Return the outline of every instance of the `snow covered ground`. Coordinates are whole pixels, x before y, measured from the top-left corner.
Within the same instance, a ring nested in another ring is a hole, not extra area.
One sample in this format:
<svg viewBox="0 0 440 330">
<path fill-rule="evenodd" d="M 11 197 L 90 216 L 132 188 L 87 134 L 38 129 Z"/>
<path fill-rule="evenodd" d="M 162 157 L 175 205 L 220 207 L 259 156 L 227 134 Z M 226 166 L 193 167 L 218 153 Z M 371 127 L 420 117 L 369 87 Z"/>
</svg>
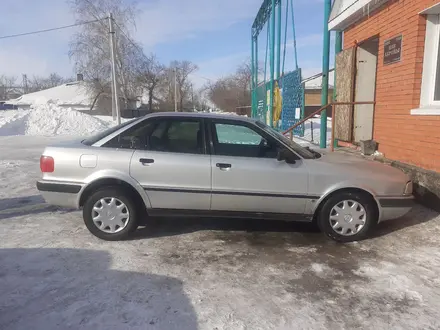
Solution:
<svg viewBox="0 0 440 330">
<path fill-rule="evenodd" d="M 321 125 L 320 120 L 321 120 L 319 116 L 315 116 L 315 117 L 308 120 L 304 123 L 304 136 L 302 137 L 294 136 L 294 141 L 302 145 L 315 145 L 319 144 L 320 140 L 320 129 Z M 328 118 L 327 123 L 327 145 L 330 145 L 331 141 L 331 118 Z"/>
<path fill-rule="evenodd" d="M 343 245 L 334 243 L 308 226 L 291 223 L 217 219 L 169 219 L 153 222 L 149 228 L 139 230 L 131 241 L 107 242 L 97 239 L 88 232 L 81 219 L 81 212 L 46 205 L 34 187 L 39 175 L 38 159 L 45 145 L 65 137 L 3 136 L 0 142 L 0 329 L 123 329 L 208 330 L 253 329 L 439 329 L 440 291 L 440 215 L 420 206 L 401 219 L 380 224 L 374 238 L 358 243 Z"/>
</svg>

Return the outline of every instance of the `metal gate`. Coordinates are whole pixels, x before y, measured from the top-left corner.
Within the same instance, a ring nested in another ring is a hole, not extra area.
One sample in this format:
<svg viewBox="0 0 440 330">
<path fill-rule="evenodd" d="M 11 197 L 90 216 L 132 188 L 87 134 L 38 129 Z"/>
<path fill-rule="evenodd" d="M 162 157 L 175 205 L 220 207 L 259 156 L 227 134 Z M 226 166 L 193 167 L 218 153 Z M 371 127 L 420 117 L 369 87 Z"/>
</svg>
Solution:
<svg viewBox="0 0 440 330">
<path fill-rule="evenodd" d="M 256 105 L 257 103 L 256 113 L 252 115 L 262 122 L 268 124 L 270 124 L 266 122 L 266 120 L 268 109 L 268 104 L 270 104 L 271 103 L 267 101 L 267 93 L 270 89 L 269 83 L 266 83 L 259 85 L 256 90 Z"/>
<path fill-rule="evenodd" d="M 301 120 L 304 116 L 304 88 L 301 82 L 301 68 L 294 71 L 289 73 L 288 73 L 281 78 L 280 83 L 282 90 L 282 102 L 281 125 L 278 126 L 284 131 Z M 293 130 L 293 135 L 304 136 L 304 124 L 301 124 Z"/>
</svg>

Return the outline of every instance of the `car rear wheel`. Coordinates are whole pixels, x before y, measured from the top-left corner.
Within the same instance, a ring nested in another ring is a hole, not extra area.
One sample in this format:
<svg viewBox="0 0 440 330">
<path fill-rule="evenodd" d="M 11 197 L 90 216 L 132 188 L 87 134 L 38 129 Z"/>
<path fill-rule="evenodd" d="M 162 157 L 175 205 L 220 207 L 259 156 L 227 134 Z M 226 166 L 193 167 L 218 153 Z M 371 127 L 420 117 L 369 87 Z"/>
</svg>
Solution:
<svg viewBox="0 0 440 330">
<path fill-rule="evenodd" d="M 366 194 L 355 192 L 340 192 L 330 197 L 324 204 L 318 216 L 318 224 L 321 230 L 329 237 L 339 242 L 347 242 L 358 241 L 366 238 L 378 221 L 378 215 L 377 208 L 373 199 Z"/>
<path fill-rule="evenodd" d="M 87 200 L 84 205 L 83 212 L 83 217 L 85 224 L 91 233 L 97 237 L 106 240 L 113 241 L 126 239 L 132 231 L 137 228 L 138 213 L 136 208 L 129 195 L 124 191 L 116 187 L 107 187 L 99 190 L 92 194 Z"/>
</svg>

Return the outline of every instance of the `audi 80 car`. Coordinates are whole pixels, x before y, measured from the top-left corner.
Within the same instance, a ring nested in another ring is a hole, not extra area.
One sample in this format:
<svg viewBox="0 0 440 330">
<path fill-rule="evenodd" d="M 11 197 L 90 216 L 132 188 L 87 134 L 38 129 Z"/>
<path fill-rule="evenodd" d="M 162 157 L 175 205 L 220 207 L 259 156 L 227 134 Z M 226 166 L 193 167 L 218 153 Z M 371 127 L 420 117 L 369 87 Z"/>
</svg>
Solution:
<svg viewBox="0 0 440 330">
<path fill-rule="evenodd" d="M 46 147 L 40 159 L 42 178 L 37 183 L 37 188 L 48 203 L 71 208 L 82 209 L 85 224 L 92 234 L 104 240 L 118 240 L 126 238 L 140 225 L 148 224 L 148 217 L 173 216 L 204 216 L 315 222 L 328 237 L 343 243 L 367 238 L 378 222 L 401 217 L 411 209 L 413 201 L 412 184 L 408 176 L 399 170 L 387 165 L 336 152 L 330 152 L 303 147 L 261 122 L 247 117 L 197 113 L 155 113 L 125 123 L 88 138 Z"/>
</svg>

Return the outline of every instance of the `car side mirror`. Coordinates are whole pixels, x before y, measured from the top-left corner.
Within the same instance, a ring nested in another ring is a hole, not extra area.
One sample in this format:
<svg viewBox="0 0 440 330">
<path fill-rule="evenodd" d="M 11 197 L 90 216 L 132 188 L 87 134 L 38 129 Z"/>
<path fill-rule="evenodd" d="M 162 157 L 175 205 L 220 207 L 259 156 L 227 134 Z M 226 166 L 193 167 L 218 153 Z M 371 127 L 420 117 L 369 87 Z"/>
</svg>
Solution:
<svg viewBox="0 0 440 330">
<path fill-rule="evenodd" d="M 296 163 L 295 159 L 293 159 L 292 155 L 287 149 L 281 148 L 283 149 L 279 149 L 277 155 L 277 160 L 280 161 L 284 161 L 289 164 L 294 164 Z"/>
<path fill-rule="evenodd" d="M 261 141 L 261 145 L 262 147 L 268 149 L 266 148 L 270 148 L 270 146 L 268 142 L 264 137 Z"/>
</svg>

